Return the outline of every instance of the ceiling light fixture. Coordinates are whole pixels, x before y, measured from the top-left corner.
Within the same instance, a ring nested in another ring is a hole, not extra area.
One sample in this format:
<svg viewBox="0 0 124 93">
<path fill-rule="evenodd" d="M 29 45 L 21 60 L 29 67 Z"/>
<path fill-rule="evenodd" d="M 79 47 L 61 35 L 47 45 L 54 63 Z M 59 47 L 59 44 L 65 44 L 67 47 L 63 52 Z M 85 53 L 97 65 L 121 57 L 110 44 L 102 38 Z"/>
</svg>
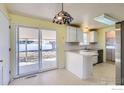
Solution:
<svg viewBox="0 0 124 93">
<path fill-rule="evenodd" d="M 102 14 L 102 15 L 95 18 L 94 19 L 95 21 L 100 22 L 107 25 L 111 25 L 115 24 L 118 20 L 106 14 Z"/>
<path fill-rule="evenodd" d="M 60 24 L 70 24 L 73 19 L 70 14 L 65 11 L 63 11 L 63 2 L 62 5 L 62 9 L 58 14 L 57 13 L 53 19 L 53 23 Z"/>
</svg>

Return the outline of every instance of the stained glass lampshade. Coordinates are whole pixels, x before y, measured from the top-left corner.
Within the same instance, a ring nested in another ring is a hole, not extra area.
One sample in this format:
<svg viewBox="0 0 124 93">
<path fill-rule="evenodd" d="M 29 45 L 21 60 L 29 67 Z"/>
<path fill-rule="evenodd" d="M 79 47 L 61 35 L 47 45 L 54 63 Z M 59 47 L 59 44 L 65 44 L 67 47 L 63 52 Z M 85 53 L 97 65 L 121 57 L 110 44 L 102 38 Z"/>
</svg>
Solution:
<svg viewBox="0 0 124 93">
<path fill-rule="evenodd" d="M 62 24 L 70 24 L 73 19 L 70 14 L 64 11 L 63 10 L 63 3 L 62 5 L 62 12 L 61 10 L 58 14 L 57 13 L 53 19 L 53 23 Z"/>
</svg>

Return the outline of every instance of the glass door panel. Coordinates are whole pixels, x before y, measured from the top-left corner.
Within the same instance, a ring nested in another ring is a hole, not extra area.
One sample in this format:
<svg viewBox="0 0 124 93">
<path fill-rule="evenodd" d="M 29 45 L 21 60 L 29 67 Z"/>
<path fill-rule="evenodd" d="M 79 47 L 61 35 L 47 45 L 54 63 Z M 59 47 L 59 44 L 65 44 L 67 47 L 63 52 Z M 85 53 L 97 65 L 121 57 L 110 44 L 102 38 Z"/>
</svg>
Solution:
<svg viewBox="0 0 124 93">
<path fill-rule="evenodd" d="M 56 52 L 56 31 L 44 30 L 42 30 L 42 40 L 41 44 L 42 42 L 41 46 L 42 44 L 41 48 L 42 46 L 42 51 L 41 56 L 42 54 L 41 60 L 42 58 L 42 64 L 41 62 L 42 66 L 42 70 L 47 70 L 57 68 Z"/>
<path fill-rule="evenodd" d="M 19 27 L 18 36 L 18 43 L 19 41 L 18 46 L 18 71 L 19 69 L 18 73 L 19 75 L 21 74 L 25 74 L 34 72 L 39 70 L 39 37 L 38 33 L 39 35 L 39 30 L 37 29 L 23 27 Z"/>
<path fill-rule="evenodd" d="M 46 30 L 40 30 L 38 29 L 25 27 L 19 26 L 19 28 L 16 34 L 17 35 L 16 52 L 16 76 L 21 76 L 25 75 L 30 74 L 41 71 L 44 71 L 57 68 L 57 64 L 56 49 L 56 31 Z"/>
</svg>

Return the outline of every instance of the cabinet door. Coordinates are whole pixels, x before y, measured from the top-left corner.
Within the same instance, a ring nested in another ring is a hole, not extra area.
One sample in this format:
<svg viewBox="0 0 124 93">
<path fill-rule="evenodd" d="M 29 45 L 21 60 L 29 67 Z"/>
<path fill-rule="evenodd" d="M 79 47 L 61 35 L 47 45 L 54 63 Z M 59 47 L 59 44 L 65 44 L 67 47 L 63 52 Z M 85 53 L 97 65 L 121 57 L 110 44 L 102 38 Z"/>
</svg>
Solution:
<svg viewBox="0 0 124 93">
<path fill-rule="evenodd" d="M 93 32 L 89 32 L 89 41 L 92 42 L 94 41 L 94 36 Z"/>
<path fill-rule="evenodd" d="M 92 56 L 92 60 L 93 64 L 96 64 L 98 59 L 98 56 Z"/>
<path fill-rule="evenodd" d="M 69 32 L 69 41 L 72 42 L 76 42 L 77 40 L 77 35 L 76 28 L 74 27 L 70 27 Z"/>
<path fill-rule="evenodd" d="M 77 30 L 77 41 L 79 42 L 83 42 L 83 31 L 82 33 L 78 27 Z"/>
<path fill-rule="evenodd" d="M 97 42 L 97 32 L 93 31 L 91 31 L 90 33 L 89 31 L 90 41 L 91 42 Z"/>
</svg>

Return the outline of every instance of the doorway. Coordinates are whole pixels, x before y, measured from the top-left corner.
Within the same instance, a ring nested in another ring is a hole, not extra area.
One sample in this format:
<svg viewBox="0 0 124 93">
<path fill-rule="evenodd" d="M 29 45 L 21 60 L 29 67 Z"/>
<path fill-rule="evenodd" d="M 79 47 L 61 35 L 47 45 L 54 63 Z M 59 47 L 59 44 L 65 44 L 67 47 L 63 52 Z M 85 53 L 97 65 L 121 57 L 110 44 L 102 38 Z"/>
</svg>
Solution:
<svg viewBox="0 0 124 93">
<path fill-rule="evenodd" d="M 22 26 L 18 26 L 18 30 L 16 32 L 16 66 L 16 76 L 24 76 L 26 75 L 35 73 L 40 72 L 57 68 L 57 64 L 56 47 L 56 31 L 50 30 L 43 30 L 36 28 L 26 27 Z"/>
<path fill-rule="evenodd" d="M 115 31 L 110 31 L 106 32 L 106 61 L 111 62 L 115 62 Z"/>
</svg>

